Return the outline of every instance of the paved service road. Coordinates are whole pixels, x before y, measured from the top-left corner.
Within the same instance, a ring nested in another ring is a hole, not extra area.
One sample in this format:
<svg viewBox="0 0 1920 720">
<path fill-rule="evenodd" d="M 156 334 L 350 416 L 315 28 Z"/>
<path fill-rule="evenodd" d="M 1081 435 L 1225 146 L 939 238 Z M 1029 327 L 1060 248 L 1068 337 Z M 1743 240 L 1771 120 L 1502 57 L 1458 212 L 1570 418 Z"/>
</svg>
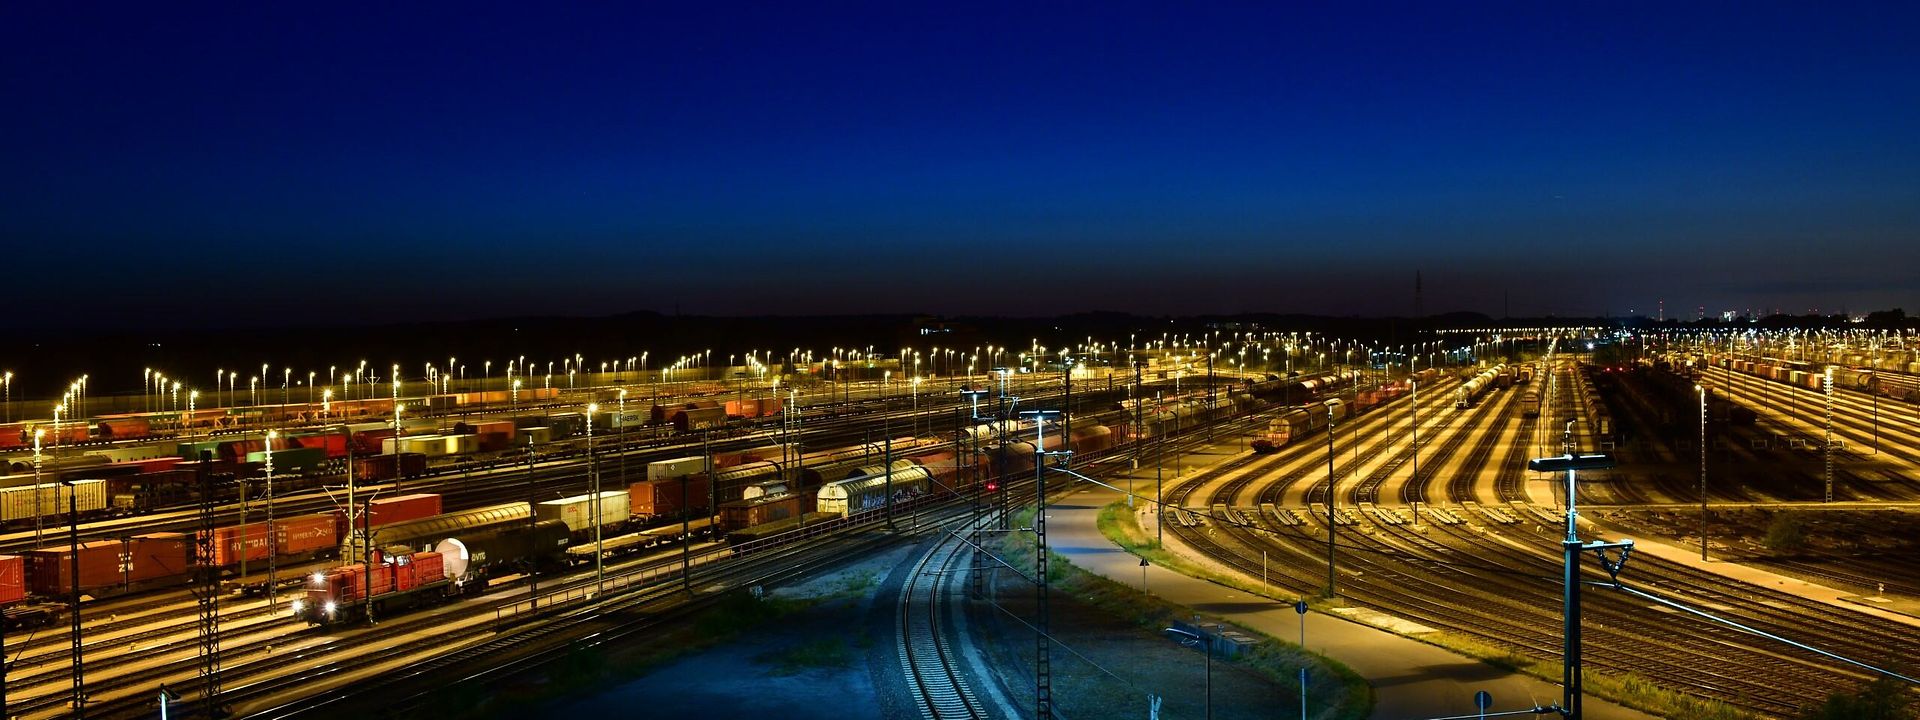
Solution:
<svg viewBox="0 0 1920 720">
<path fill-rule="evenodd" d="M 1347 664 L 1374 685 L 1378 701 L 1372 717 L 1382 720 L 1407 720 L 1444 715 L 1469 715 L 1475 713 L 1475 693 L 1483 690 L 1491 693 L 1495 703 L 1490 712 L 1518 710 L 1559 701 L 1559 686 L 1511 672 L 1366 625 L 1313 611 L 1307 618 L 1307 646 Z M 1138 557 L 1125 553 L 1099 533 L 1096 524 L 1099 509 L 1121 498 L 1119 493 L 1095 486 L 1049 502 L 1049 545 L 1078 566 L 1136 588 L 1141 579 Z M 1297 639 L 1300 620 L 1289 603 L 1278 602 L 1153 566 L 1147 569 L 1148 591 L 1202 613 L 1225 618 L 1282 639 Z M 1594 720 L 1653 720 L 1653 716 L 1590 697 L 1585 702 L 1586 716 Z"/>
</svg>

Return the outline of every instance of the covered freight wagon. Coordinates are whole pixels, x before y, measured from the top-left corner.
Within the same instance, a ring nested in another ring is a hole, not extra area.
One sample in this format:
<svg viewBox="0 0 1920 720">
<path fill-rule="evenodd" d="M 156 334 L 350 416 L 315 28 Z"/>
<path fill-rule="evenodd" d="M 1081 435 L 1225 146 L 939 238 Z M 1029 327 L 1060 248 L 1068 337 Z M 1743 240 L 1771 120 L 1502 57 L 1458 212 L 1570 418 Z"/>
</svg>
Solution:
<svg viewBox="0 0 1920 720">
<path fill-rule="evenodd" d="M 404 546 L 419 551 L 431 550 L 441 540 L 457 534 L 478 532 L 505 526 L 525 525 L 531 512 L 529 503 L 520 502 L 492 506 L 461 512 L 447 514 L 375 528 L 371 542 L 377 547 Z"/>
<path fill-rule="evenodd" d="M 925 469 L 917 466 L 907 470 L 893 472 L 890 478 L 884 474 L 867 476 L 828 483 L 819 490 L 817 496 L 817 508 L 818 512 L 845 515 L 855 514 L 884 507 L 890 496 L 896 503 L 923 496 L 930 490 L 930 475 Z"/>
<path fill-rule="evenodd" d="M 0 521 L 31 521 L 36 515 L 47 518 L 66 517 L 70 504 L 77 506 L 78 513 L 84 516 L 104 511 L 108 507 L 107 484 L 103 479 L 73 481 L 70 487 L 64 483 L 47 483 L 0 488 Z"/>
</svg>

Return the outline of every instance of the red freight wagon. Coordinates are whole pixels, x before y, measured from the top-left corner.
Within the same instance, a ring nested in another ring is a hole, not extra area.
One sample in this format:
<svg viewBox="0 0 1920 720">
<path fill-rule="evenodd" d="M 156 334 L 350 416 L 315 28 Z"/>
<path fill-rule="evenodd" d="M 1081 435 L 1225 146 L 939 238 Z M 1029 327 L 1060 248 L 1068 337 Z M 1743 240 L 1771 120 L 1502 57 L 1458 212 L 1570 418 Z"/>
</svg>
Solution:
<svg viewBox="0 0 1920 720">
<path fill-rule="evenodd" d="M 145 437 L 151 434 L 150 424 L 146 419 L 138 418 L 112 418 L 101 420 L 97 426 L 97 431 L 101 438 L 111 438 L 124 439 Z"/>
<path fill-rule="evenodd" d="M 722 528 L 729 531 L 768 523 L 788 518 L 813 509 L 806 505 L 813 497 L 811 493 L 795 494 L 785 494 L 728 502 L 721 506 L 721 516 Z"/>
<path fill-rule="evenodd" d="M 0 606 L 5 606 L 20 602 L 26 598 L 25 561 L 21 556 L 0 555 Z"/>
<path fill-rule="evenodd" d="M 630 510 L 634 516 L 662 517 L 680 514 L 689 507 L 703 509 L 707 506 L 708 494 L 708 480 L 705 475 L 687 476 L 684 491 L 680 477 L 640 482 L 631 485 L 629 490 Z"/>
<path fill-rule="evenodd" d="M 417 477 L 424 474 L 426 469 L 426 457 L 418 453 L 363 455 L 355 464 L 355 475 L 358 482 L 382 482 L 402 478 Z"/>
<path fill-rule="evenodd" d="M 110 467 L 119 468 L 124 467 L 133 468 L 134 473 L 153 473 L 166 471 L 172 469 L 184 460 L 176 456 L 133 460 L 114 463 Z"/>
<path fill-rule="evenodd" d="M 306 435 L 296 438 L 299 448 L 317 448 L 325 450 L 326 456 L 330 459 L 347 457 L 350 438 L 346 434 L 327 433 Z"/>
<path fill-rule="evenodd" d="M 936 490 L 949 489 L 958 486 L 960 464 L 953 452 L 938 452 L 909 457 L 910 461 L 925 468 L 928 472 Z"/>
</svg>

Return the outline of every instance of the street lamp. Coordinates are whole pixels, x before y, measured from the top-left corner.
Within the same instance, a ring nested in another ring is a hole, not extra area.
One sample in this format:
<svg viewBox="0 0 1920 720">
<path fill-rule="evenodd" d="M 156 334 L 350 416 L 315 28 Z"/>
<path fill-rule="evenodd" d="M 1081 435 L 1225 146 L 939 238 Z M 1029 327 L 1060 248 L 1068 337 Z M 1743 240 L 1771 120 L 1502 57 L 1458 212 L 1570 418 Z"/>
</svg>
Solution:
<svg viewBox="0 0 1920 720">
<path fill-rule="evenodd" d="M 1423 487 L 1420 483 L 1419 467 L 1418 414 L 1417 416 L 1418 400 L 1417 394 L 1418 384 L 1417 380 L 1409 379 L 1411 399 L 1410 410 L 1412 419 L 1411 423 L 1410 444 L 1412 451 L 1413 483 L 1413 524 L 1415 528 L 1419 529 L 1419 516 L 1420 498 L 1423 492 Z"/>
<path fill-rule="evenodd" d="M 600 481 L 594 459 L 593 430 L 593 418 L 598 408 L 596 403 L 588 403 L 586 410 L 586 435 L 588 447 L 589 473 L 591 483 L 591 501 L 592 521 L 594 528 L 594 554 L 596 589 L 596 599 L 603 590 L 603 557 L 600 489 Z"/>
<path fill-rule="evenodd" d="M 277 529 L 275 525 L 275 513 L 273 483 L 273 467 L 274 441 L 280 436 L 276 430 L 266 432 L 264 460 L 265 459 L 264 471 L 266 494 L 267 516 L 268 576 L 269 607 L 277 606 Z"/>
<path fill-rule="evenodd" d="M 1706 430 L 1708 418 L 1708 407 L 1706 397 L 1706 387 L 1696 383 L 1696 390 L 1699 396 L 1700 422 L 1699 445 L 1700 468 L 1699 477 L 1700 519 L 1700 543 L 1701 561 L 1708 561 L 1707 522 L 1707 500 L 1706 479 L 1707 469 Z"/>
</svg>

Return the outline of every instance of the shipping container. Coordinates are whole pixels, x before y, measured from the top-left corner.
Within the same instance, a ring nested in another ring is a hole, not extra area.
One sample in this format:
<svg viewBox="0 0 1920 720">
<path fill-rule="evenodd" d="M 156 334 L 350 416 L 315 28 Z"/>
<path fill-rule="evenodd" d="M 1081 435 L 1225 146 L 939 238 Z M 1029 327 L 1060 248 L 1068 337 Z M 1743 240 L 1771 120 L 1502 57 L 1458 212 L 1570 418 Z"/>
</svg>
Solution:
<svg viewBox="0 0 1920 720">
<path fill-rule="evenodd" d="M 25 561 L 21 556 L 9 555 L 0 555 L 0 606 L 8 606 L 23 601 L 26 595 Z"/>
<path fill-rule="evenodd" d="M 438 457 L 446 455 L 449 446 L 444 435 L 417 435 L 397 438 L 390 437 L 381 440 L 381 453 L 389 455 L 400 453 L 416 453 L 428 457 Z"/>
<path fill-rule="evenodd" d="M 443 504 L 441 494 L 420 493 L 376 499 L 368 504 L 368 516 L 363 522 L 369 527 L 379 527 L 395 523 L 431 517 L 442 513 Z"/>
<path fill-rule="evenodd" d="M 267 525 L 264 521 L 216 528 L 214 532 L 215 545 L 214 563 L 223 566 L 238 566 L 243 560 L 250 563 L 263 562 L 269 557 Z"/>
<path fill-rule="evenodd" d="M 79 581 L 81 595 L 104 597 L 146 588 L 185 583 L 189 568 L 189 544 L 181 534 L 158 534 L 122 540 L 103 540 L 79 545 Z M 72 562 L 74 555 L 71 548 L 31 550 L 25 553 L 29 589 L 34 593 L 51 597 L 71 597 L 73 590 Z"/>
<path fill-rule="evenodd" d="M 290 447 L 292 448 L 276 447 L 271 454 L 273 471 L 277 474 L 299 474 L 318 471 L 327 459 L 326 452 L 323 448 Z M 269 454 L 263 450 L 246 454 L 246 461 L 252 463 L 265 463 Z"/>
<path fill-rule="evenodd" d="M 647 467 L 647 479 L 652 480 L 659 480 L 673 478 L 703 472 L 706 468 L 706 458 L 702 456 L 693 456 L 650 462 Z"/>
<path fill-rule="evenodd" d="M 707 477 L 703 474 L 658 480 L 649 480 L 631 485 L 629 489 L 629 503 L 632 516 L 647 518 L 671 517 L 679 515 L 689 507 L 703 511 L 708 507 L 709 493 Z"/>
<path fill-rule="evenodd" d="M 553 437 L 553 432 L 551 428 L 542 426 L 520 428 L 513 437 L 512 441 L 515 446 L 536 445 L 542 445 L 550 443 Z"/>
<path fill-rule="evenodd" d="M 594 526 L 592 494 L 541 502 L 535 507 L 538 520 L 561 520 L 574 534 L 590 533 Z M 601 526 L 614 527 L 624 524 L 631 513 L 629 492 L 605 491 L 600 494 L 599 510 Z"/>
<path fill-rule="evenodd" d="M 276 521 L 277 541 L 277 550 L 282 557 L 309 557 L 324 552 L 331 552 L 338 542 L 337 527 L 333 517 L 325 514 L 313 514 Z"/>
<path fill-rule="evenodd" d="M 676 412 L 672 419 L 676 430 L 680 432 L 690 432 L 723 428 L 727 419 L 727 410 L 723 407 L 684 409 Z"/>
</svg>

